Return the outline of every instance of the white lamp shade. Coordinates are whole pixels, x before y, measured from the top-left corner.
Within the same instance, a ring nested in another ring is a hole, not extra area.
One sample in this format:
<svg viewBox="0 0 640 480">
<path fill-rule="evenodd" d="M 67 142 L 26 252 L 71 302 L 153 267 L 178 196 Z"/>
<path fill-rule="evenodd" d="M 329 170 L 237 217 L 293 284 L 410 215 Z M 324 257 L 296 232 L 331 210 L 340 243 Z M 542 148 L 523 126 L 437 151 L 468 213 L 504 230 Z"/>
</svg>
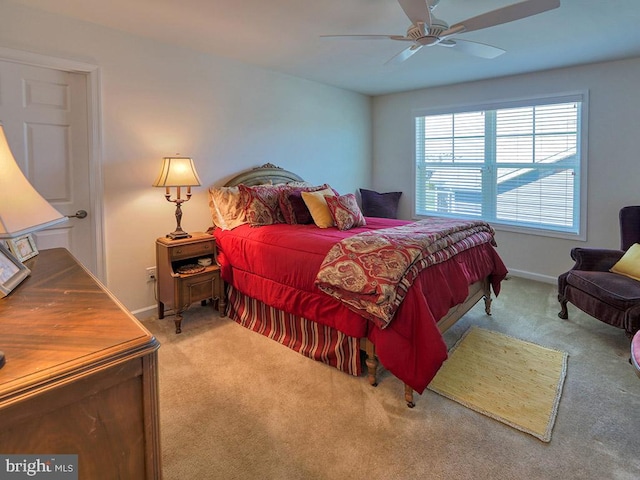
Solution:
<svg viewBox="0 0 640 480">
<path fill-rule="evenodd" d="M 50 205 L 31 185 L 20 169 L 11 152 L 2 125 L 0 125 L 0 239 L 13 238 L 52 226 L 68 219 Z"/>
<path fill-rule="evenodd" d="M 200 186 L 201 184 L 192 159 L 188 157 L 164 157 L 163 162 L 162 169 L 158 177 L 152 186 L 159 187 L 171 187 L 194 186 Z"/>
</svg>

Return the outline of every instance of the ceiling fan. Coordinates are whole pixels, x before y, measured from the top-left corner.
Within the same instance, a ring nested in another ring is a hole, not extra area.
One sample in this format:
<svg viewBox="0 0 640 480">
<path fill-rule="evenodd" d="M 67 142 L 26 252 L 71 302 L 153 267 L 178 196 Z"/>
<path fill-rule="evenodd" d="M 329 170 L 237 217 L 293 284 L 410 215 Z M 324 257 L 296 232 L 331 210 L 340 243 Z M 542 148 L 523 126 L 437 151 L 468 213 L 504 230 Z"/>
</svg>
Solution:
<svg viewBox="0 0 640 480">
<path fill-rule="evenodd" d="M 560 0 L 526 0 L 476 16 L 450 26 L 444 21 L 435 17 L 432 12 L 441 0 L 398 0 L 402 9 L 412 23 L 408 29 L 405 35 L 325 35 L 321 37 L 330 38 L 374 39 L 389 39 L 399 41 L 412 42 L 411 46 L 403 50 L 389 60 L 384 64 L 398 64 L 406 60 L 423 47 L 436 46 L 454 48 L 465 53 L 484 58 L 495 58 L 506 51 L 493 46 L 452 37 L 464 33 L 499 25 L 542 13 L 560 7 Z"/>
</svg>

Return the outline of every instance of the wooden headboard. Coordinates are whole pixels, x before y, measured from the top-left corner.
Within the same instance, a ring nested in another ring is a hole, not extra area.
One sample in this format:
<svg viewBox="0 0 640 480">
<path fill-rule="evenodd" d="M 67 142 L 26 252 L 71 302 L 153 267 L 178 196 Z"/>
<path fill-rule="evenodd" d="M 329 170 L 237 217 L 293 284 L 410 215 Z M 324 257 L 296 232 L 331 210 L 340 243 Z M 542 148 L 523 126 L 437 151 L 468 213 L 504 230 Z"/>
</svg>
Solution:
<svg viewBox="0 0 640 480">
<path fill-rule="evenodd" d="M 263 165 L 241 173 L 230 179 L 224 186 L 229 187 L 236 186 L 240 184 L 250 186 L 269 183 L 276 184 L 294 182 L 300 182 L 304 180 L 301 177 L 294 173 L 272 164 L 268 163 Z"/>
</svg>

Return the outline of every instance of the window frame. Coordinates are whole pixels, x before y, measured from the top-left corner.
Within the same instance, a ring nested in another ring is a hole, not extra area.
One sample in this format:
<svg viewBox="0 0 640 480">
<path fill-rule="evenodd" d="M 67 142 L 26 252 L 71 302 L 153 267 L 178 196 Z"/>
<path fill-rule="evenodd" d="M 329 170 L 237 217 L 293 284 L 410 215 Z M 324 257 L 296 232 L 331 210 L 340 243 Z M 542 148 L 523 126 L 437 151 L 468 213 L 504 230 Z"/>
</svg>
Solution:
<svg viewBox="0 0 640 480">
<path fill-rule="evenodd" d="M 470 103 L 413 109 L 411 113 L 413 127 L 412 144 L 412 191 L 413 195 L 412 214 L 414 219 L 420 219 L 432 216 L 448 216 L 437 212 L 430 212 L 427 216 L 417 213 L 417 200 L 418 196 L 417 185 L 417 147 L 418 135 L 416 118 L 425 116 L 453 114 L 544 105 L 558 103 L 581 102 L 581 109 L 579 121 L 577 153 L 579 157 L 579 200 L 575 203 L 579 209 L 577 233 L 554 230 L 538 227 L 513 225 L 509 223 L 503 223 L 498 220 L 490 220 L 492 227 L 497 231 L 503 231 L 550 237 L 585 241 L 587 229 L 588 141 L 589 90 L 582 90 L 543 95 L 531 96 L 479 103 Z"/>
</svg>

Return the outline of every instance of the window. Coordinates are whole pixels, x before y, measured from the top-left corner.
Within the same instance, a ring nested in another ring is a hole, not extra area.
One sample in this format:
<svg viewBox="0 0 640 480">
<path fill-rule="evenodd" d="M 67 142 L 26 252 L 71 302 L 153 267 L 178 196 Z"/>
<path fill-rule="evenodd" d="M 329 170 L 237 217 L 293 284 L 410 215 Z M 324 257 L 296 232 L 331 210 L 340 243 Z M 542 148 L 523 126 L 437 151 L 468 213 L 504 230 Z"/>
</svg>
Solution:
<svg viewBox="0 0 640 480">
<path fill-rule="evenodd" d="M 583 234 L 581 203 L 581 177 L 585 168 L 581 152 L 582 132 L 585 127 L 584 94 L 505 104 L 496 107 L 424 114 L 418 114 L 415 119 L 416 136 L 415 201 L 416 216 L 441 215 L 483 219 L 496 225 L 519 230 L 526 229 L 551 234 L 577 236 Z"/>
</svg>

